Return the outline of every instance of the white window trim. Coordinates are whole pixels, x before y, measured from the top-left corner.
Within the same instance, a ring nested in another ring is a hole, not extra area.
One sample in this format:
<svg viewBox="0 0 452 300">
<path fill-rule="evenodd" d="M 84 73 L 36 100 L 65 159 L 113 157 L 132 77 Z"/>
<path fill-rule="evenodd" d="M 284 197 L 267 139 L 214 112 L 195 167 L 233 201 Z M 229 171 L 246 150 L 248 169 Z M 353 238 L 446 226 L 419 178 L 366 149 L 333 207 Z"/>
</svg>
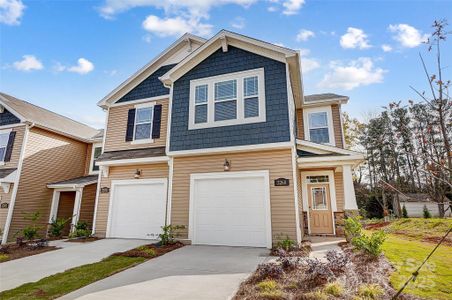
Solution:
<svg viewBox="0 0 452 300">
<path fill-rule="evenodd" d="M 336 146 L 335 141 L 334 130 L 333 125 L 332 110 L 331 106 L 319 106 L 321 107 L 305 108 L 303 110 L 303 117 L 304 131 L 305 139 L 309 141 L 311 141 L 309 124 L 309 115 L 312 113 L 326 112 L 327 114 L 328 127 L 329 137 L 329 143 L 323 143 L 326 145 Z"/>
<path fill-rule="evenodd" d="M 193 80 L 190 81 L 190 98 L 189 119 L 188 130 L 216 127 L 227 126 L 241 124 L 246 124 L 262 122 L 266 122 L 265 91 L 265 85 L 264 68 L 255 69 L 239 72 L 231 73 L 210 77 Z M 214 121 L 214 107 L 215 103 L 214 94 L 214 83 L 222 81 L 233 80 L 237 80 L 237 118 L 232 120 Z M 255 117 L 245 118 L 244 113 L 244 100 L 243 81 L 245 77 L 258 76 L 259 117 Z M 195 86 L 207 84 L 208 86 L 207 115 L 207 122 L 195 124 Z"/>
<path fill-rule="evenodd" d="M 134 122 L 133 139 L 131 142 L 132 145 L 139 144 L 154 143 L 154 140 L 152 139 L 152 135 L 154 116 L 154 107 L 156 103 L 157 102 L 152 102 L 148 103 L 137 104 L 133 107 L 136 109 L 135 119 Z M 151 124 L 150 134 L 150 138 L 146 139 L 141 139 L 137 140 L 135 139 L 136 119 L 138 115 L 137 110 L 143 108 L 151 108 L 152 113 Z"/>
<path fill-rule="evenodd" d="M 0 135 L 3 134 L 7 134 L 9 135 L 12 130 L 13 129 L 7 129 L 3 130 L 0 130 Z M 3 157 L 1 158 L 0 159 L 0 166 L 2 166 L 6 164 L 4 160 L 4 157 Z M 5 148 L 4 156 L 6 155 L 6 151 L 8 146 L 8 141 Z M 8 140 L 9 142 L 9 138 L 8 136 Z"/>
<path fill-rule="evenodd" d="M 95 143 L 91 145 L 93 146 L 92 147 L 91 156 L 89 170 L 89 175 L 92 175 L 99 174 L 100 170 L 100 165 L 98 170 L 97 171 L 93 170 L 94 164 L 94 158 L 95 148 L 102 148 L 102 143 Z"/>
</svg>

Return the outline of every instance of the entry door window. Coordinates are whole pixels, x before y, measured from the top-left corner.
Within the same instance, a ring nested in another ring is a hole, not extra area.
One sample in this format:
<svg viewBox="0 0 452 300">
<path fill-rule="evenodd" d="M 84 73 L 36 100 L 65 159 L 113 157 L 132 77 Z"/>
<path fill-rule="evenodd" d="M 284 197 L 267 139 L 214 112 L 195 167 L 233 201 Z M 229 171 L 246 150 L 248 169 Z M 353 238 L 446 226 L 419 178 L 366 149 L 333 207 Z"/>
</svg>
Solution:
<svg viewBox="0 0 452 300">
<path fill-rule="evenodd" d="M 326 191 L 325 187 L 314 187 L 311 189 L 312 195 L 312 204 L 313 210 L 327 210 L 328 208 L 327 206 Z"/>
</svg>

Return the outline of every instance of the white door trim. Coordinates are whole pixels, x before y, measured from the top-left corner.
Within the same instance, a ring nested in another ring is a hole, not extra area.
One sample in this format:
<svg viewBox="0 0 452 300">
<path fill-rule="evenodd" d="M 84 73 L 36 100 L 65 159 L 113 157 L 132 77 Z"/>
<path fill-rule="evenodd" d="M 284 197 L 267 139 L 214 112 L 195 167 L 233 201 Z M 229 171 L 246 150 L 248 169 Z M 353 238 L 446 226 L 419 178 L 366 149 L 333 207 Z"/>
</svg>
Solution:
<svg viewBox="0 0 452 300">
<path fill-rule="evenodd" d="M 260 177 L 264 179 L 264 192 L 265 210 L 266 244 L 267 248 L 272 248 L 272 230 L 271 217 L 270 194 L 269 170 L 263 170 L 261 171 L 250 171 L 228 172 L 199 173 L 190 174 L 190 187 L 189 210 L 189 214 L 188 237 L 194 244 L 195 240 L 194 223 L 195 217 L 194 200 L 195 200 L 194 189 L 196 180 L 205 179 L 237 178 L 256 177 Z"/>
<path fill-rule="evenodd" d="M 140 184 L 138 185 L 153 184 L 163 184 L 165 193 L 164 197 L 166 202 L 167 194 L 167 178 L 159 178 L 155 179 L 143 179 L 121 180 L 112 180 L 111 183 L 111 190 L 109 202 L 108 217 L 107 223 L 106 238 L 110 237 L 111 224 L 112 220 L 111 219 L 113 202 L 115 190 L 117 186 L 124 185 L 131 185 L 131 184 L 135 185 Z"/>
<path fill-rule="evenodd" d="M 328 175 L 329 181 L 327 184 L 329 185 L 330 196 L 332 216 L 333 231 L 333 235 L 336 235 L 335 225 L 334 218 L 334 212 L 337 212 L 336 189 L 334 175 L 334 171 L 330 170 L 319 170 L 317 171 L 311 171 L 301 172 L 302 188 L 303 211 L 307 212 L 308 226 L 308 233 L 311 234 L 310 217 L 309 203 L 307 183 L 307 176 Z"/>
</svg>

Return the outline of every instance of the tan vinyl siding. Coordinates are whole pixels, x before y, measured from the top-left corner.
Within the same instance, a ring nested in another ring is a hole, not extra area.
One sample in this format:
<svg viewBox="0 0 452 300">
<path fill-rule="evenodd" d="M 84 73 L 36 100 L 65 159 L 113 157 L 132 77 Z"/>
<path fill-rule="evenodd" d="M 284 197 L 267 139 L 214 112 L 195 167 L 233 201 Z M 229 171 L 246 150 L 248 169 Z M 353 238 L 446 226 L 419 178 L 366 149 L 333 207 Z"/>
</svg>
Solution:
<svg viewBox="0 0 452 300">
<path fill-rule="evenodd" d="M 9 204 L 11 199 L 12 193 L 14 186 L 12 183 L 10 187 L 9 193 L 4 193 L 3 189 L 1 187 L 0 190 L 0 203 L 7 203 Z M 1 232 L 4 232 L 4 229 L 8 212 L 8 208 L 0 208 L 0 226 Z"/>
<path fill-rule="evenodd" d="M 90 228 L 91 228 L 93 221 L 95 202 L 97 186 L 97 182 L 96 184 L 92 184 L 84 187 L 82 197 L 82 201 L 80 209 L 80 215 L 79 220 L 82 221 L 86 221 L 88 224 Z"/>
<path fill-rule="evenodd" d="M 74 191 L 69 191 L 65 192 L 61 192 L 60 195 L 59 202 L 58 206 L 57 219 L 65 219 L 65 220 L 69 219 L 69 220 L 65 225 L 64 229 L 62 233 L 63 236 L 67 236 L 69 234 L 71 226 L 71 221 L 72 219 L 75 200 L 76 192 Z"/>
<path fill-rule="evenodd" d="M 341 212 L 344 211 L 344 194 L 343 177 L 343 173 L 341 172 L 335 172 L 334 181 L 335 179 L 336 197 L 337 207 L 337 211 Z"/>
<path fill-rule="evenodd" d="M 87 144 L 41 129 L 35 127 L 30 130 L 28 137 L 16 199 L 9 235 L 9 240 L 18 231 L 29 223 L 23 219 L 23 213 L 30 213 L 39 211 L 41 214 L 40 224 L 44 226 L 48 221 L 53 193 L 52 189 L 47 188 L 48 183 L 70 179 L 84 175 L 87 149 Z"/>
<path fill-rule="evenodd" d="M 100 188 L 106 187 L 111 188 L 111 180 L 129 180 L 134 179 L 134 176 L 136 169 L 140 169 L 142 173 L 141 179 L 164 178 L 168 178 L 168 165 L 166 162 L 161 164 L 140 165 L 124 166 L 110 167 L 108 177 L 101 176 L 101 181 Z M 102 237 L 106 235 L 108 217 L 109 203 L 110 202 L 111 190 L 110 193 L 99 193 L 96 223 L 96 235 Z"/>
<path fill-rule="evenodd" d="M 86 155 L 85 166 L 85 175 L 89 175 L 90 171 L 90 167 L 91 159 L 92 154 L 93 144 L 88 144 L 87 147 Z"/>
<path fill-rule="evenodd" d="M 333 125 L 335 140 L 336 147 L 343 148 L 344 148 L 342 136 L 342 128 L 340 110 L 340 106 L 336 104 L 331 106 L 332 112 Z"/>
<path fill-rule="evenodd" d="M 230 172 L 239 171 L 270 170 L 270 189 L 271 209 L 272 231 L 273 238 L 280 234 L 289 235 L 292 239 L 296 239 L 296 226 L 294 196 L 291 150 L 273 150 L 256 152 L 223 154 L 203 156 L 174 158 L 174 164 L 171 220 L 171 224 L 188 226 L 189 214 L 190 180 L 190 174 L 197 173 L 224 172 L 223 165 L 226 158 L 231 161 L 232 168 Z M 274 187 L 274 180 L 281 177 L 286 178 L 290 178 L 290 185 Z M 181 238 L 187 238 L 187 231 L 182 233 Z"/>
<path fill-rule="evenodd" d="M 16 132 L 16 137 L 15 137 L 13 149 L 10 161 L 5 163 L 2 167 L 1 165 L 0 168 L 17 168 L 19 162 L 21 150 L 24 138 L 25 130 L 26 126 L 18 126 L 11 129 Z"/>
<path fill-rule="evenodd" d="M 155 104 L 162 104 L 162 115 L 160 135 L 160 139 L 154 139 L 154 143 L 134 144 L 125 141 L 127 126 L 128 110 L 134 108 L 136 104 L 132 104 L 110 107 L 109 112 L 107 129 L 105 143 L 105 151 L 113 151 L 133 149 L 165 146 L 166 144 L 167 127 L 168 117 L 168 100 L 157 100 Z"/>
<path fill-rule="evenodd" d="M 301 109 L 297 109 L 296 112 L 296 116 L 297 134 L 297 138 L 303 140 L 304 138 L 304 131 L 303 114 L 303 110 Z"/>
</svg>

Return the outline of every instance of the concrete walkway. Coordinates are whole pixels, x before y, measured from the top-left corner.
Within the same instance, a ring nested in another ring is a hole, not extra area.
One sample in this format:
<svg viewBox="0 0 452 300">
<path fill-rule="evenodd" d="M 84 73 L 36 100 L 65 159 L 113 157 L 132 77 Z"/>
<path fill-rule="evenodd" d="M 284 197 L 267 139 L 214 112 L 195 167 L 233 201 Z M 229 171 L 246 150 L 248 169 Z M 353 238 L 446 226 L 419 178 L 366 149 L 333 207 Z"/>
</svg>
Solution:
<svg viewBox="0 0 452 300">
<path fill-rule="evenodd" d="M 151 299 L 168 300 L 173 299 L 222 300 L 227 299 L 234 295 L 240 284 L 249 274 L 255 270 L 258 264 L 264 261 L 269 253 L 267 249 L 253 248 L 208 246 L 186 246 L 184 247 L 92 284 L 65 296 L 60 299 L 78 299 L 82 300 L 113 299 Z"/>
<path fill-rule="evenodd" d="M 76 243 L 60 241 L 51 242 L 52 245 L 63 248 L 61 249 L 47 252 L 3 263 L 0 264 L 0 291 L 12 289 L 25 283 L 37 281 L 43 278 L 66 270 L 78 266 L 96 262 L 114 253 L 128 250 L 144 244 L 150 244 L 149 240 L 102 239 L 98 241 L 86 243 Z"/>
<path fill-rule="evenodd" d="M 325 261 L 326 259 L 326 254 L 329 250 L 333 250 L 342 251 L 338 244 L 342 242 L 345 242 L 345 239 L 340 237 L 330 237 L 312 236 L 306 238 L 311 241 L 311 246 L 312 250 L 310 254 L 311 259 L 312 258 L 317 258 L 320 260 Z"/>
</svg>

